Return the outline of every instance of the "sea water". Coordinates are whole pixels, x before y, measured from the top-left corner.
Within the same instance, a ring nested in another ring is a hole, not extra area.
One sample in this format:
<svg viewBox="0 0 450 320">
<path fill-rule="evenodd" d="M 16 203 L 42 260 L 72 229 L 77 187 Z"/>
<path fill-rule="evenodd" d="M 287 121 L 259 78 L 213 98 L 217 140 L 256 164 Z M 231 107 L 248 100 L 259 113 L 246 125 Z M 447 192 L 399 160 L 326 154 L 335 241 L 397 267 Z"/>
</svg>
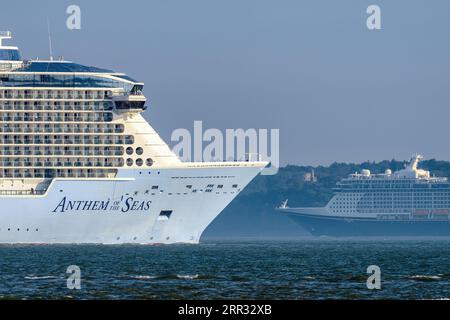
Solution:
<svg viewBox="0 0 450 320">
<path fill-rule="evenodd" d="M 198 245 L 136 246 L 69 245 L 65 246 L 0 246 L 0 299 L 445 299 L 450 298 L 450 239 L 318 239 L 309 238 L 284 240 L 207 240 Z M 369 290 L 367 284 L 368 275 L 367 268 L 373 264 L 380 268 L 381 289 Z M 68 280 L 74 274 L 66 272 L 69 266 L 78 266 L 80 271 L 80 289 L 69 289 Z"/>
</svg>

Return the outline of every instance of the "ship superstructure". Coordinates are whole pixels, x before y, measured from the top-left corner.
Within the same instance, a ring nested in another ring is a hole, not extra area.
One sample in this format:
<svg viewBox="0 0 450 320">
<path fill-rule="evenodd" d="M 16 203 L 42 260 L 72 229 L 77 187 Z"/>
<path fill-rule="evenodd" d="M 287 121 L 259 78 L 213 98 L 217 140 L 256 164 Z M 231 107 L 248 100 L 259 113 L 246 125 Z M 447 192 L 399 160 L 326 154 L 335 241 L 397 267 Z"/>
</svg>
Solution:
<svg viewBox="0 0 450 320">
<path fill-rule="evenodd" d="M 204 229 L 268 163 L 259 161 L 195 163 L 184 163 L 177 157 L 143 117 L 147 100 L 143 93 L 144 84 L 122 73 L 83 65 L 63 60 L 23 61 L 17 47 L 5 46 L 3 41 L 11 38 L 11 32 L 0 32 L 0 243 L 169 243 L 180 242 L 197 243 Z"/>
</svg>

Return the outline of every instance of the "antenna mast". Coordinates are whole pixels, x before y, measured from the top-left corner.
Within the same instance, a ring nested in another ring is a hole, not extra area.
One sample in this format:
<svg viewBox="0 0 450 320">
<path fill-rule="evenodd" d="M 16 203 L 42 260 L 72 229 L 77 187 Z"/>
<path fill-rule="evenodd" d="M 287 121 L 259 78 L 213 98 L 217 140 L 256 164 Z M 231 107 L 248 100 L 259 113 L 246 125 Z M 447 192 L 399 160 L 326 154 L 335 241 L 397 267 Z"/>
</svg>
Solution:
<svg viewBox="0 0 450 320">
<path fill-rule="evenodd" d="M 53 57 L 52 44 L 50 28 L 50 23 L 48 17 L 47 18 L 47 25 L 48 33 L 49 47 L 50 61 L 53 61 Z"/>
</svg>

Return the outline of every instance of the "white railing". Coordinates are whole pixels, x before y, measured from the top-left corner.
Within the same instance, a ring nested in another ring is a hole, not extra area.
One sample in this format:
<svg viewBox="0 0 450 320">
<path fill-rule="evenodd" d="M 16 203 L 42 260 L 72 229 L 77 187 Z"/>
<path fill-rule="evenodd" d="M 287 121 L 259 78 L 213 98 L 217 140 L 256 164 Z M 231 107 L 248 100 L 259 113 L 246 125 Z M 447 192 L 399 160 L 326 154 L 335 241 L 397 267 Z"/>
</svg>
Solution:
<svg viewBox="0 0 450 320">
<path fill-rule="evenodd" d="M 9 31 L 0 31 L 0 37 L 12 37 L 12 33 Z"/>
<path fill-rule="evenodd" d="M 36 190 L 30 189 L 32 190 L 0 190 L 0 196 L 15 196 L 34 195 L 44 195 L 46 191 L 47 190 Z"/>
<path fill-rule="evenodd" d="M 261 158 L 261 154 L 257 153 L 247 153 L 245 154 L 246 158 L 245 156 L 245 161 L 249 162 L 256 161 L 261 161 L 262 157 Z M 253 160 L 254 159 L 256 160 Z"/>
</svg>

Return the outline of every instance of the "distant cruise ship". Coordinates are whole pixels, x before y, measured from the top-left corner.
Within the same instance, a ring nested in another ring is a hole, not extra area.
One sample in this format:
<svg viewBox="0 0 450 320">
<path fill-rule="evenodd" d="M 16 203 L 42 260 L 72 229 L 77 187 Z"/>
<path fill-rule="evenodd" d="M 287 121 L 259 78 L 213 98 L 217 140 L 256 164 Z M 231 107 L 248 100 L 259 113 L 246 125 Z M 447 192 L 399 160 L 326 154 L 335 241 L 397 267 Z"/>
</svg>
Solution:
<svg viewBox="0 0 450 320">
<path fill-rule="evenodd" d="M 277 209 L 287 214 L 295 221 L 314 235 L 345 236 L 416 236 L 445 236 L 450 235 L 450 220 L 449 216 L 450 200 L 450 183 L 444 177 L 431 177 L 430 172 L 417 168 L 422 156 L 418 155 L 412 158 L 410 163 L 405 169 L 392 173 L 389 169 L 383 174 L 373 174 L 368 170 L 353 174 L 338 183 L 333 197 L 325 207 L 317 208 L 289 208 L 286 201 Z"/>
<path fill-rule="evenodd" d="M 202 232 L 215 218 L 268 163 L 258 161 L 195 163 L 182 163 L 141 115 L 146 108 L 146 99 L 143 93 L 143 84 L 122 73 L 82 65 L 67 61 L 23 61 L 17 47 L 3 45 L 2 40 L 11 39 L 11 32 L 0 32 L 0 243 L 96 243 L 111 244 L 134 243 L 150 244 L 159 243 L 198 243 Z"/>
</svg>

